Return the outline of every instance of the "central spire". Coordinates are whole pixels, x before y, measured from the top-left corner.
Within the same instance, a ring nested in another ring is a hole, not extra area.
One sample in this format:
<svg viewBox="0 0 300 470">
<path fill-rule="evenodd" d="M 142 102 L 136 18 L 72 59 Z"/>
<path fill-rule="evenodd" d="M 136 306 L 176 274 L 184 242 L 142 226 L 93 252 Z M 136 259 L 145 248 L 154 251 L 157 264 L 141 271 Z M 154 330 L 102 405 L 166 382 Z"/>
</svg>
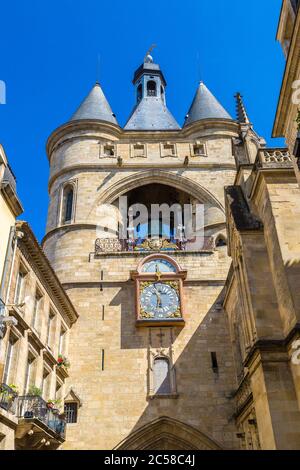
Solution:
<svg viewBox="0 0 300 470">
<path fill-rule="evenodd" d="M 153 45 L 145 56 L 143 64 L 135 71 L 133 82 L 136 90 L 136 104 L 126 125 L 124 130 L 178 130 L 180 127 L 166 106 L 165 89 L 167 85 L 163 74 L 158 64 L 155 64 L 153 58 L 150 54 L 153 48 Z"/>
</svg>

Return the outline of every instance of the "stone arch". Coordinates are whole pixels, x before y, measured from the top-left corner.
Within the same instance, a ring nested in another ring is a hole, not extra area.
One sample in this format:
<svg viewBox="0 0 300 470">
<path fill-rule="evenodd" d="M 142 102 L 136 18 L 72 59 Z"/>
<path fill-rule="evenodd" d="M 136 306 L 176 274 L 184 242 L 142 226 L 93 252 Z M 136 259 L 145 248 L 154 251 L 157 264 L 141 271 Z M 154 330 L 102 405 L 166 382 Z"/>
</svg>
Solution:
<svg viewBox="0 0 300 470">
<path fill-rule="evenodd" d="M 160 417 L 133 432 L 119 444 L 114 448 L 117 450 L 222 450 L 221 446 L 210 438 L 195 428 L 172 418 L 166 417 Z"/>
<path fill-rule="evenodd" d="M 161 170 L 154 169 L 132 174 L 115 183 L 103 191 L 97 203 L 107 203 L 111 204 L 119 197 L 127 193 L 132 189 L 154 183 L 162 184 L 174 187 L 191 195 L 196 199 L 204 203 L 210 204 L 217 207 L 225 214 L 224 208 L 220 201 L 211 193 L 205 188 L 199 184 L 184 176 Z"/>
</svg>

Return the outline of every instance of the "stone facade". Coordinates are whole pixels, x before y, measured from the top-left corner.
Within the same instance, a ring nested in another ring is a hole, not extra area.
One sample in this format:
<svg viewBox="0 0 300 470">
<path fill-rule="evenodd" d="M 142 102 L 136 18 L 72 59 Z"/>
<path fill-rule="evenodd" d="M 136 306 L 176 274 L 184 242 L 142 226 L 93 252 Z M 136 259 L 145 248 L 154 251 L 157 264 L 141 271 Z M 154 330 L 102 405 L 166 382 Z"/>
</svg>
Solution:
<svg viewBox="0 0 300 470">
<path fill-rule="evenodd" d="M 234 360 L 231 348 L 227 317 L 222 307 L 223 291 L 230 263 L 225 247 L 215 247 L 215 241 L 221 233 L 226 239 L 224 200 L 224 187 L 233 183 L 236 174 L 235 153 L 258 147 L 256 136 L 249 130 L 249 141 L 236 147 L 233 142 L 240 137 L 241 125 L 233 120 L 220 119 L 199 121 L 179 131 L 126 131 L 111 123 L 82 121 L 70 122 L 53 133 L 47 144 L 50 167 L 50 199 L 47 230 L 43 243 L 45 252 L 77 310 L 79 318 L 70 335 L 69 355 L 72 365 L 66 387 L 74 387 L 82 401 L 77 423 L 69 424 L 64 449 L 94 449 L 133 448 L 137 439 L 139 448 L 162 446 L 169 448 L 191 448 L 196 442 L 185 439 L 181 442 L 175 422 L 180 424 L 199 437 L 196 448 L 215 448 L 237 449 L 240 445 L 234 420 L 235 402 L 232 396 L 238 384 L 234 368 Z M 196 252 L 190 249 L 168 253 L 187 273 L 184 289 L 186 315 L 184 328 L 136 328 L 134 285 L 130 274 L 149 253 L 123 251 L 119 252 L 95 253 L 96 238 L 117 238 L 117 223 L 112 219 L 108 232 L 99 224 L 98 209 L 101 204 L 115 204 L 121 195 L 129 195 L 140 187 L 146 195 L 154 185 L 167 186 L 170 193 L 175 190 L 187 194 L 189 200 L 205 205 L 205 236 L 213 238 L 210 249 Z M 171 357 L 176 379 L 176 394 L 168 397 L 156 397 L 149 394 L 149 373 L 151 376 L 151 357 L 159 352 Z M 67 224 L 63 222 L 64 188 L 71 184 L 74 191 L 72 218 Z M 177 444 L 164 437 L 164 418 L 173 424 L 172 438 Z M 114 146 L 114 156 L 105 156 L 104 150 L 109 144 Z M 174 155 L 165 155 L 164 149 L 166 144 L 175 148 Z M 143 148 L 143 155 L 135 156 L 133 152 L 136 143 Z M 196 156 L 194 150 L 200 142 L 205 152 Z M 218 367 L 214 370 L 211 353 L 216 353 Z"/>
<path fill-rule="evenodd" d="M 299 166 L 300 158 L 300 123 L 299 119 L 300 91 L 300 63 L 299 59 L 300 49 L 300 11 L 299 6 L 300 4 L 298 0 L 284 0 L 283 3 L 277 33 L 277 39 L 280 43 L 286 58 L 286 67 L 284 73 L 278 104 L 277 112 L 273 130 L 273 137 L 285 137 L 289 149 L 293 159 L 295 171 L 298 182 L 300 182 Z"/>
<path fill-rule="evenodd" d="M 2 379 L 0 409 L 0 446 L 4 449 L 19 448 L 82 450 L 110 449 L 131 450 L 221 450 L 300 449 L 300 372 L 299 360 L 300 330 L 299 259 L 300 255 L 299 192 L 291 154 L 287 149 L 269 149 L 249 120 L 241 95 L 237 94 L 237 120 L 232 119 L 204 84 L 200 84 L 183 128 L 179 127 L 166 106 L 165 90 L 166 82 L 159 67 L 148 53 L 134 77 L 138 102 L 124 128 L 119 126 L 99 84 L 95 86 L 70 121 L 54 131 L 48 139 L 47 150 L 50 165 L 48 221 L 42 250 L 27 224 L 18 221 L 7 255 L 10 275 L 4 277 L 5 308 L 9 317 L 0 346 L 0 363 Z M 186 237 L 186 227 L 172 225 L 182 231 L 181 238 L 163 236 L 164 225 L 159 226 L 159 240 L 151 240 L 148 232 L 149 218 L 142 219 L 134 241 L 129 237 L 127 209 L 138 203 L 148 207 L 155 204 L 191 205 L 194 225 L 197 205 L 204 207 L 204 245 L 196 247 L 193 238 Z M 152 287 L 154 278 L 157 311 L 164 310 L 157 284 L 165 281 L 181 299 L 174 315 L 153 317 L 142 306 L 140 281 Z M 35 397 L 28 397 L 30 386 L 40 387 L 47 418 L 36 414 Z M 127 196 L 126 220 L 120 216 L 120 198 Z M 61 412 L 60 417 L 46 401 L 60 399 Z M 71 365 L 68 370 L 57 361 L 60 353 L 69 359 Z M 143 271 L 152 259 L 157 263 L 154 271 Z M 159 270 L 158 262 L 168 263 L 169 271 Z"/>
<path fill-rule="evenodd" d="M 6 279 L 4 290 L 6 294 L 5 314 L 5 326 L 0 344 L 0 358 L 2 382 L 0 386 L 0 448 L 5 450 L 20 449 L 56 449 L 64 442 L 63 428 L 58 433 L 58 427 L 60 423 L 59 408 L 63 411 L 65 398 L 68 394 L 65 384 L 68 373 L 66 367 L 58 365 L 58 355 L 68 355 L 69 330 L 77 318 L 77 314 L 54 273 L 28 225 L 23 222 L 16 222 L 16 237 L 13 241 L 13 251 L 8 263 L 10 275 Z M 57 413 L 47 404 L 52 399 Z"/>
<path fill-rule="evenodd" d="M 225 298 L 223 305 L 228 314 L 231 338 L 240 384 L 236 397 L 237 403 L 236 419 L 239 427 L 239 434 L 245 448 L 249 448 L 249 441 L 259 443 L 262 449 L 300 449 L 299 361 L 292 361 L 292 355 L 298 347 L 299 331 L 299 299 L 297 286 L 300 274 L 298 263 L 300 251 L 300 241 L 298 223 L 298 200 L 300 195 L 291 158 L 286 151 L 275 150 L 271 153 L 263 149 L 259 153 L 255 164 L 249 173 L 249 168 L 240 167 L 234 185 L 225 189 L 229 243 L 229 249 L 233 262 L 227 281 Z"/>
</svg>

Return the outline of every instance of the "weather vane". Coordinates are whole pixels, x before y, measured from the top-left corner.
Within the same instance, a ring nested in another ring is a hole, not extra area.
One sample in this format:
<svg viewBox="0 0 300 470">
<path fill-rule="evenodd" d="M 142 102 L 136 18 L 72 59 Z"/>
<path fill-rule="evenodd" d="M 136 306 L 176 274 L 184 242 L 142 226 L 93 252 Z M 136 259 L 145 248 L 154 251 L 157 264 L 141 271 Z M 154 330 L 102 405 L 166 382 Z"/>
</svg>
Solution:
<svg viewBox="0 0 300 470">
<path fill-rule="evenodd" d="M 151 52 L 154 51 L 152 50 L 158 46 L 156 44 L 152 44 L 148 51 L 147 52 L 145 56 L 145 62 L 148 62 L 150 58 L 151 59 L 152 59 L 151 62 L 153 60 L 152 57 L 151 56 Z"/>
</svg>

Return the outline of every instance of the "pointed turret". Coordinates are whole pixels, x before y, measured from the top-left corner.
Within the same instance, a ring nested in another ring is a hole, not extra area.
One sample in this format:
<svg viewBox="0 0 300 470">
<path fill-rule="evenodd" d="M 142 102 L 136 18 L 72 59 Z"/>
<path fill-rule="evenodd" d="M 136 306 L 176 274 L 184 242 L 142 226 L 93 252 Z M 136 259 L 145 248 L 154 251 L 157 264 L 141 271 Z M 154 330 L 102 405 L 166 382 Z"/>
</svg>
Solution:
<svg viewBox="0 0 300 470">
<path fill-rule="evenodd" d="M 200 82 L 199 86 L 189 111 L 186 117 L 184 126 L 188 125 L 195 122 L 206 119 L 228 119 L 232 120 L 232 118 L 229 114 L 210 91 L 203 82 Z"/>
<path fill-rule="evenodd" d="M 118 125 L 115 115 L 112 110 L 105 96 L 99 83 L 97 82 L 92 89 L 88 95 L 83 101 L 73 116 L 72 115 L 71 121 L 84 120 L 97 120 L 106 121 Z"/>
<path fill-rule="evenodd" d="M 136 104 L 125 126 L 125 130 L 177 130 L 181 128 L 168 109 L 166 105 L 165 93 L 166 83 L 165 79 L 159 65 L 155 64 L 151 55 L 147 54 L 142 65 L 135 72 L 133 83 L 136 88 Z"/>
<path fill-rule="evenodd" d="M 236 107 L 237 119 L 239 123 L 244 124 L 250 124 L 250 121 L 244 104 L 242 95 L 238 92 L 235 96 L 236 102 Z"/>
</svg>

